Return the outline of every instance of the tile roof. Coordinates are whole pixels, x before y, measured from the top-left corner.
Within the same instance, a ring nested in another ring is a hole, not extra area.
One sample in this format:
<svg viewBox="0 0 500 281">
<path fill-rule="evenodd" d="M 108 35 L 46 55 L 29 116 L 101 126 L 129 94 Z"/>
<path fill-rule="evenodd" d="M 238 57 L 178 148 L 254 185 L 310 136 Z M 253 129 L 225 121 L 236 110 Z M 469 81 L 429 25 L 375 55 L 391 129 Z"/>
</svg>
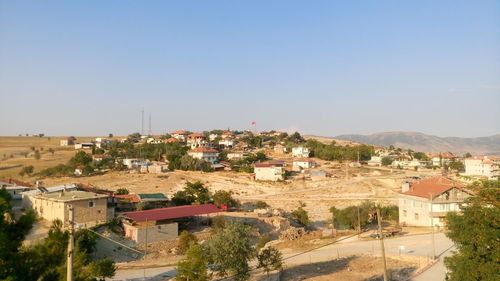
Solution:
<svg viewBox="0 0 500 281">
<path fill-rule="evenodd" d="M 212 204 L 204 204 L 202 205 L 191 205 L 163 208 L 154 209 L 141 211 L 127 212 L 123 213 L 124 216 L 129 218 L 137 222 L 150 221 L 154 221 L 186 217 L 207 214 L 220 212 L 221 210 Z"/>
<path fill-rule="evenodd" d="M 189 135 L 188 134 L 188 138 L 202 137 L 206 137 L 202 134 L 198 133 L 194 133 Z"/>
<path fill-rule="evenodd" d="M 165 141 L 171 143 L 175 142 L 179 142 L 179 140 L 175 138 L 171 137 L 172 138 L 169 138 Z"/>
<path fill-rule="evenodd" d="M 14 179 L 10 178 L 3 178 L 1 179 L 0 180 L 2 182 L 8 183 L 10 184 L 14 184 L 18 186 L 32 187 L 33 186 L 29 183 L 28 183 Z"/>
<path fill-rule="evenodd" d="M 218 151 L 214 149 L 208 149 L 205 147 L 197 147 L 197 148 L 187 151 L 190 152 L 198 152 L 217 153 Z"/>
<path fill-rule="evenodd" d="M 119 202 L 126 202 L 135 203 L 139 203 L 140 201 L 137 195 L 133 194 L 127 194 L 125 195 L 115 195 L 115 198 L 117 198 Z"/>
<path fill-rule="evenodd" d="M 460 188 L 464 188 L 461 184 L 444 177 L 432 177 L 434 178 L 429 178 L 417 181 L 410 184 L 410 189 L 402 194 L 407 195 L 422 197 L 430 199 L 432 194 L 434 199 L 434 197 L 438 196 L 444 192 L 451 189 L 455 187 Z"/>
<path fill-rule="evenodd" d="M 189 132 L 182 130 L 178 130 L 171 133 L 172 134 L 179 134 L 181 135 L 185 134 L 189 134 Z"/>
</svg>

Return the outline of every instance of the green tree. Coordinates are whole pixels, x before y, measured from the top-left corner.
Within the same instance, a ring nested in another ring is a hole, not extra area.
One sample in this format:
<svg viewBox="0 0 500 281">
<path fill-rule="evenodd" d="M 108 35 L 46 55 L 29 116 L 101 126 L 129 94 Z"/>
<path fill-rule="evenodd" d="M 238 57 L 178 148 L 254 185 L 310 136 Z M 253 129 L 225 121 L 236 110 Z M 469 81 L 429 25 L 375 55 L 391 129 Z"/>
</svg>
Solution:
<svg viewBox="0 0 500 281">
<path fill-rule="evenodd" d="M 69 164 L 73 166 L 82 165 L 86 165 L 91 163 L 92 161 L 92 156 L 83 151 L 79 151 L 70 159 Z"/>
<path fill-rule="evenodd" d="M 34 157 L 36 160 L 40 160 L 41 158 L 40 152 L 37 150 L 36 149 L 34 153 Z"/>
<path fill-rule="evenodd" d="M 234 199 L 232 197 L 232 192 L 228 192 L 223 190 L 218 190 L 220 191 L 216 191 L 213 195 L 213 200 L 216 206 L 217 205 L 218 206 L 225 205 L 229 207 L 236 207 L 238 206 L 238 202 Z"/>
<path fill-rule="evenodd" d="M 148 202 L 139 202 L 136 207 L 137 211 L 153 209 L 153 205 Z"/>
<path fill-rule="evenodd" d="M 116 190 L 115 194 L 118 195 L 125 195 L 129 194 L 129 190 L 125 188 L 120 188 Z"/>
<path fill-rule="evenodd" d="M 266 202 L 262 201 L 257 201 L 255 204 L 255 208 L 258 209 L 265 209 L 269 207 L 269 206 Z"/>
<path fill-rule="evenodd" d="M 197 243 L 197 239 L 195 235 L 186 230 L 183 230 L 179 236 L 178 248 L 181 254 L 184 254 L 189 248 L 192 243 Z"/>
<path fill-rule="evenodd" d="M 207 188 L 205 188 L 204 184 L 198 181 L 194 183 L 187 181 L 184 189 L 175 193 L 172 199 L 175 205 L 179 206 L 181 205 L 200 204 L 204 204 L 208 203 L 211 199 L 211 195 Z"/>
<path fill-rule="evenodd" d="M 30 176 L 34 171 L 34 167 L 31 165 L 27 166 L 24 166 L 21 170 L 19 174 L 22 178 L 25 174 L 26 175 Z"/>
<path fill-rule="evenodd" d="M 109 133 L 108 136 L 109 138 L 113 138 L 115 136 L 111 133 Z"/>
<path fill-rule="evenodd" d="M 101 281 L 104 281 L 106 277 L 107 278 L 111 278 L 115 275 L 116 267 L 114 263 L 111 259 L 106 258 L 89 263 L 87 270 L 88 271 L 90 276 L 96 278 Z"/>
<path fill-rule="evenodd" d="M 193 242 L 187 251 L 185 260 L 180 261 L 177 265 L 177 269 L 176 280 L 181 281 L 204 281 L 209 280 L 209 276 L 207 272 L 208 266 L 208 262 L 206 254 L 201 246 Z"/>
<path fill-rule="evenodd" d="M 388 157 L 383 157 L 381 161 L 381 164 L 384 166 L 388 166 L 392 164 L 393 160 L 392 158 Z"/>
<path fill-rule="evenodd" d="M 277 249 L 273 247 L 268 247 L 264 249 L 260 251 L 261 252 L 257 255 L 258 263 L 258 268 L 263 268 L 269 280 L 269 272 L 273 270 L 278 270 L 282 268 L 283 264 L 282 256 L 281 252 Z"/>
<path fill-rule="evenodd" d="M 11 197 L 5 188 L 1 188 L 0 191 L 0 280 L 31 280 L 29 279 L 36 280 L 36 272 L 33 272 L 29 258 L 34 256 L 22 250 L 22 243 L 25 237 L 30 231 L 36 220 L 36 215 L 32 210 L 28 210 L 27 212 L 17 219 L 16 220 L 11 210 L 11 205 L 10 203 Z"/>
<path fill-rule="evenodd" d="M 293 219 L 299 224 L 304 227 L 308 227 L 310 224 L 310 222 L 307 211 L 301 207 L 297 208 L 299 209 L 294 210 L 291 214 L 291 218 Z"/>
<path fill-rule="evenodd" d="M 52 156 L 54 155 L 55 151 L 53 148 L 49 148 L 48 150 L 49 154 L 50 152 Z"/>
<path fill-rule="evenodd" d="M 237 222 L 227 222 L 224 228 L 223 228 L 213 234 L 208 241 L 207 246 L 209 263 L 213 266 L 213 270 L 221 277 L 233 276 L 234 280 L 240 281 L 249 279 L 249 267 L 248 262 L 254 255 L 254 250 L 250 242 L 251 237 L 250 232 L 250 226 Z"/>
<path fill-rule="evenodd" d="M 447 218 L 449 231 L 447 235 L 456 245 L 457 251 L 451 256 L 445 258 L 445 264 L 449 271 L 449 280 L 454 281 L 472 281 L 481 280 L 488 281 L 498 280 L 499 276 L 500 244 L 500 180 L 494 181 L 486 181 L 470 186 L 476 195 L 469 198 L 461 208 L 461 214 L 455 213 L 448 213 Z"/>
</svg>

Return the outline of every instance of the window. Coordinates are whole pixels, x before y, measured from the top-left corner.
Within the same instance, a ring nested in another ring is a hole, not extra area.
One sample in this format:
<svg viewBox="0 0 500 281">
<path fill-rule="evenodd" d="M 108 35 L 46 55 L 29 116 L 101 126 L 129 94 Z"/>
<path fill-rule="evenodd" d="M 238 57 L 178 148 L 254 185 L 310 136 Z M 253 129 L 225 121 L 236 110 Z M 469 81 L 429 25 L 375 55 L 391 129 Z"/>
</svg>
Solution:
<svg viewBox="0 0 500 281">
<path fill-rule="evenodd" d="M 103 212 L 100 210 L 97 211 L 99 215 L 100 214 Z"/>
<path fill-rule="evenodd" d="M 88 207 L 91 208 L 95 206 L 95 202 L 91 201 L 89 202 L 88 203 Z"/>
<path fill-rule="evenodd" d="M 419 214 L 417 213 L 414 214 L 415 220 L 419 220 Z"/>
<path fill-rule="evenodd" d="M 407 211 L 405 210 L 403 210 L 403 216 L 406 217 L 407 215 Z"/>
</svg>

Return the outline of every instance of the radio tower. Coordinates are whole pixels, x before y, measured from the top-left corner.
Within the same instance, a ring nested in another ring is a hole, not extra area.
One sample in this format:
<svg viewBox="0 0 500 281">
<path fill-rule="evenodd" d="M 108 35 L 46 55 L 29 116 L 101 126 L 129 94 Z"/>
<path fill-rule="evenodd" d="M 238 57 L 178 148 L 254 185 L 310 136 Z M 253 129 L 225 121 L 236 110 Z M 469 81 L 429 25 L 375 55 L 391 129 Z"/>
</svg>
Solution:
<svg viewBox="0 0 500 281">
<path fill-rule="evenodd" d="M 152 135 L 151 124 L 151 111 L 149 114 L 149 124 L 148 135 Z"/>
</svg>

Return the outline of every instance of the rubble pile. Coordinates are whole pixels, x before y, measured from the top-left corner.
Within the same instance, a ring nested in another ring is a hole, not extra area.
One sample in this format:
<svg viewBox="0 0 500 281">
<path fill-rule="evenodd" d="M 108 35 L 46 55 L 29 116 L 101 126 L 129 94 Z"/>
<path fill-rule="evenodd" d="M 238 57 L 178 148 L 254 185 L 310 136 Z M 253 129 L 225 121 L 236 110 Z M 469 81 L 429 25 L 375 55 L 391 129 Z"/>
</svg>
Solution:
<svg viewBox="0 0 500 281">
<path fill-rule="evenodd" d="M 289 228 L 281 232 L 280 237 L 278 237 L 282 240 L 296 240 L 300 238 L 302 236 L 306 234 L 306 232 L 305 228 L 301 227 L 289 227 Z"/>
</svg>

